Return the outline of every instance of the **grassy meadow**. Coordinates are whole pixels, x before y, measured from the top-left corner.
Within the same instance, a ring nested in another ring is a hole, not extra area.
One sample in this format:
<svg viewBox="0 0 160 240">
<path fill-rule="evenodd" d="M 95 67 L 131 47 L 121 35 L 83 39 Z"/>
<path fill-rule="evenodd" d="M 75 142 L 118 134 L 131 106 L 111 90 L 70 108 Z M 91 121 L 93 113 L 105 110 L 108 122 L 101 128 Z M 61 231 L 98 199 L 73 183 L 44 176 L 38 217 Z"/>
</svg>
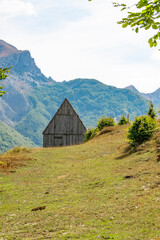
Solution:
<svg viewBox="0 0 160 240">
<path fill-rule="evenodd" d="M 154 135 L 151 140 L 138 147 L 136 151 L 130 148 L 126 139 L 127 130 L 128 126 L 119 126 L 104 128 L 100 135 L 85 144 L 68 147 L 50 148 L 37 148 L 33 149 L 17 148 L 7 153 L 0 156 L 0 240 L 41 240 L 46 239 L 65 240 L 70 239 L 74 240 L 78 239 L 89 240 L 99 239 L 130 240 L 160 240 L 160 160 L 158 157 L 160 149 L 160 134 L 159 129 Z"/>
</svg>

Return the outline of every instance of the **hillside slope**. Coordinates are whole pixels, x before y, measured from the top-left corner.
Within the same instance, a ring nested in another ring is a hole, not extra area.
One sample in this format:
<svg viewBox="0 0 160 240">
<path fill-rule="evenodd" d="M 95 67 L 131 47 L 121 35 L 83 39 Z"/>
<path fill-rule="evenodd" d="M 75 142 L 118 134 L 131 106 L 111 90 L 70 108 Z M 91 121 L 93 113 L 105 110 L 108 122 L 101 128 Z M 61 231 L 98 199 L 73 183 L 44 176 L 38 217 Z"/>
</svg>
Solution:
<svg viewBox="0 0 160 240">
<path fill-rule="evenodd" d="M 3 239 L 48 239 L 63 240 L 72 239 L 91 240 L 96 239 L 135 240 L 146 240 L 153 239 L 155 240 L 160 238 L 160 209 L 159 205 L 160 199 L 160 164 L 157 150 L 160 143 L 160 132 L 157 131 L 154 137 L 148 142 L 142 145 L 134 152 L 129 149 L 126 139 L 126 126 L 118 126 L 110 128 L 110 132 L 103 134 L 84 144 L 70 147 L 62 147 L 56 148 L 23 150 L 18 153 L 14 151 L 10 153 L 1 156 L 0 161 L 5 163 L 9 162 L 9 168 L 1 168 L 0 174 L 1 178 L 0 192 L 2 197 L 0 218 L 1 222 L 0 237 Z M 18 167 L 18 162 L 22 164 Z"/>
<path fill-rule="evenodd" d="M 20 146 L 32 147 L 36 147 L 36 145 L 29 139 L 23 136 L 14 129 L 12 128 L 0 121 L 0 153 L 1 153 L 13 148 L 13 147 Z"/>
</svg>

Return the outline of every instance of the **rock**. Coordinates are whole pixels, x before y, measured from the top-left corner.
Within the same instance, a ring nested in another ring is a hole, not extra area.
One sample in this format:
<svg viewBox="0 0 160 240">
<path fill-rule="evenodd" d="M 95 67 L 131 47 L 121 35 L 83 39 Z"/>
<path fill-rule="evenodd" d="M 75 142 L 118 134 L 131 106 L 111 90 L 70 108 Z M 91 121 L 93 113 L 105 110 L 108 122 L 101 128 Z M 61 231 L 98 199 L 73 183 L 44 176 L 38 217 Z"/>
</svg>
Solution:
<svg viewBox="0 0 160 240">
<path fill-rule="evenodd" d="M 47 207 L 45 206 L 41 206 L 37 207 L 30 210 L 33 211 L 43 210 Z"/>
<path fill-rule="evenodd" d="M 128 175 L 124 176 L 124 179 L 129 179 L 135 177 L 132 175 Z"/>
</svg>

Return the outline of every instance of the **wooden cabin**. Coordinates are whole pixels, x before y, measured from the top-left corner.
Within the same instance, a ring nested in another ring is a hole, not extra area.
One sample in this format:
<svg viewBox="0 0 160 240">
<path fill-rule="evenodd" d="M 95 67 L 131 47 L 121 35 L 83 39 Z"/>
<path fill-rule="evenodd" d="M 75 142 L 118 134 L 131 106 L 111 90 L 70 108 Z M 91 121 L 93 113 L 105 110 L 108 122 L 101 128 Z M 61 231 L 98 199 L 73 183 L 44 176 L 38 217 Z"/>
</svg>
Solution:
<svg viewBox="0 0 160 240">
<path fill-rule="evenodd" d="M 43 133 L 43 147 L 44 147 L 65 146 L 78 144 L 83 143 L 86 130 L 86 128 L 76 112 L 67 98 L 66 98 L 54 116 L 45 129 Z"/>
</svg>

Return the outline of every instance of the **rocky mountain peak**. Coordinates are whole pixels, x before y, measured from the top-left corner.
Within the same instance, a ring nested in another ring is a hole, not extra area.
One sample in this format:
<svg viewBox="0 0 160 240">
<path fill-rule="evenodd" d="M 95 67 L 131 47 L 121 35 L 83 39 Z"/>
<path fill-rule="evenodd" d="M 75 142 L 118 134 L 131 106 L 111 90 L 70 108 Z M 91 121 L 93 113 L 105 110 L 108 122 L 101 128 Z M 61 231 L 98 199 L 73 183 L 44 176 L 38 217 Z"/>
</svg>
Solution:
<svg viewBox="0 0 160 240">
<path fill-rule="evenodd" d="M 36 86 L 41 87 L 39 86 L 51 85 L 56 82 L 51 78 L 47 78 L 36 65 L 34 58 L 31 57 L 30 51 L 26 50 L 22 51 L 0 39 L 0 67 L 4 68 L 5 67 L 11 67 L 8 78 L 3 81 L 4 91 L 5 89 L 6 93 L 0 100 L 0 119 L 8 124 L 12 126 L 18 121 L 19 121 L 27 114 L 30 109 L 30 105 L 29 100 L 27 96 Z"/>
<path fill-rule="evenodd" d="M 2 40 L 0 40 L 0 67 L 4 68 L 5 67 L 11 67 L 11 72 L 10 70 L 11 75 L 11 79 L 7 81 L 9 81 L 18 88 L 17 83 L 21 79 L 23 79 L 23 83 L 28 84 L 26 85 L 32 86 L 47 84 L 53 84 L 55 81 L 53 79 L 45 77 L 43 73 L 41 71 L 37 66 L 33 57 L 31 56 L 30 51 L 26 50 L 19 50 L 15 47 L 9 44 Z M 15 82 L 16 79 L 16 84 Z"/>
<path fill-rule="evenodd" d="M 6 57 L 11 54 L 15 53 L 19 53 L 20 51 L 15 47 L 9 44 L 2 40 L 0 40 L 0 58 L 5 57 Z"/>
</svg>

